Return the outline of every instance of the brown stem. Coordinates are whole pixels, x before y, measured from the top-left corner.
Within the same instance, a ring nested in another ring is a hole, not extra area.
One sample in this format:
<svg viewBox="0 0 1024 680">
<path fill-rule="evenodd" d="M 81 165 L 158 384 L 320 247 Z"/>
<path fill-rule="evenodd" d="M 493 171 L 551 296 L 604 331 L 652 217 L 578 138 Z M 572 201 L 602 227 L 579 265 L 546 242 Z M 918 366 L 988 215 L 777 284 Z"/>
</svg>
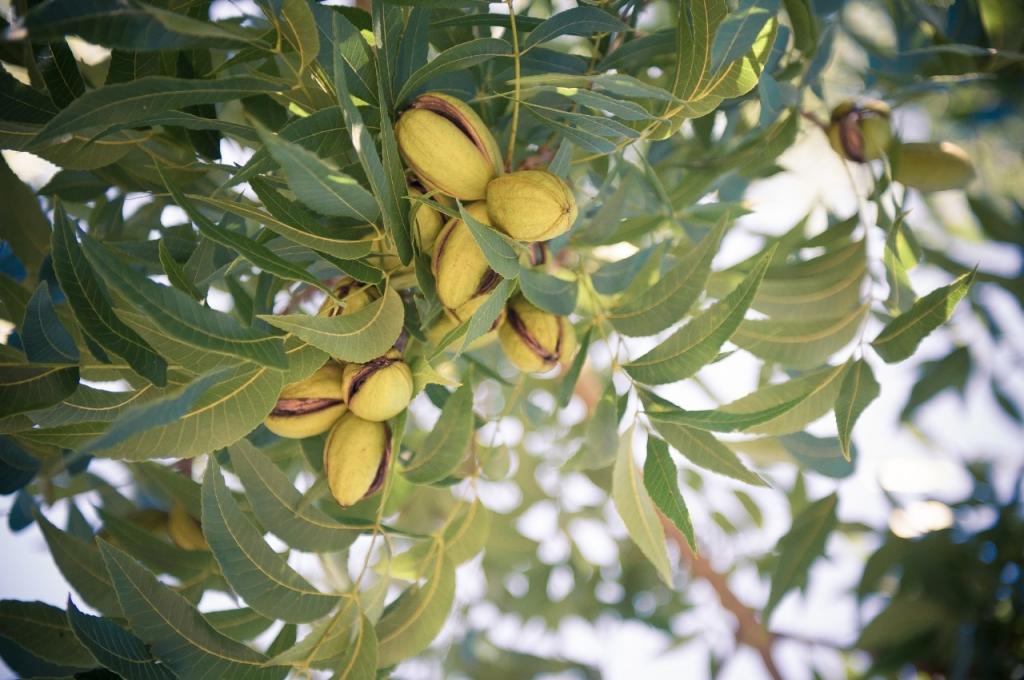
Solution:
<svg viewBox="0 0 1024 680">
<path fill-rule="evenodd" d="M 668 539 L 677 545 L 682 561 L 688 566 L 692 575 L 708 582 L 716 593 L 723 608 L 733 614 L 738 624 L 734 635 L 737 642 L 749 646 L 758 652 L 769 675 L 775 680 L 783 680 L 783 676 L 776 665 L 772 653 L 774 636 L 765 629 L 752 609 L 745 605 L 732 591 L 726 576 L 716 570 L 707 558 L 695 554 L 678 528 L 659 511 L 658 515 Z M 585 364 L 574 391 L 587 406 L 588 412 L 592 412 L 601 396 L 603 389 L 589 364 Z"/>
</svg>

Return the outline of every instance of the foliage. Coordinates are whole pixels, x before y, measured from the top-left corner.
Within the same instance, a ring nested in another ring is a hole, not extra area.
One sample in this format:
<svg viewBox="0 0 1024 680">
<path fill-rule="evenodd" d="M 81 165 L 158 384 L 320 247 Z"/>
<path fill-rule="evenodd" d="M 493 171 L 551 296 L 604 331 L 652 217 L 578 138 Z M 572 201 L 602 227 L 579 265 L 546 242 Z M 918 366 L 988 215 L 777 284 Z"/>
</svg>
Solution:
<svg viewBox="0 0 1024 680">
<path fill-rule="evenodd" d="M 771 614 L 794 589 L 804 589 L 835 537 L 878 533 L 844 521 L 841 488 L 858 461 L 853 427 L 886 388 L 878 368 L 927 354 L 901 418 L 910 421 L 931 398 L 981 375 L 1011 419 L 1023 420 L 1003 371 L 977 368 L 979 350 L 960 340 L 963 327 L 999 344 L 1011 333 L 997 310 L 1024 302 L 1020 276 L 960 258 L 956 245 L 970 238 L 1020 252 L 1024 228 L 1020 174 L 1022 43 L 1015 0 L 946 3 L 765 1 L 615 0 L 563 8 L 538 0 L 501 15 L 468 0 L 400 0 L 341 8 L 307 0 L 256 0 L 250 13 L 208 0 L 49 0 L 13 3 L 0 49 L 0 147 L 46 159 L 59 171 L 34 190 L 1 161 L 0 316 L 12 330 L 0 350 L 0 492 L 15 495 L 8 523 L 15 532 L 36 524 L 71 589 L 65 608 L 14 600 L 0 603 L 0 657 L 23 677 L 119 676 L 280 678 L 324 671 L 337 678 L 373 678 L 414 657 L 472 677 L 522 677 L 562 671 L 597 676 L 590 664 L 502 645 L 470 622 L 455 584 L 472 560 L 486 577 L 484 597 L 500 611 L 554 627 L 568 617 L 634 619 L 672 636 L 691 606 L 677 561 L 711 582 L 739 622 L 738 642 L 758 648 L 773 675 Z M 1013 677 L 1021 672 L 1020 498 L 999 499 L 978 471 L 974 493 L 953 510 L 989 505 L 998 516 L 983 532 L 947 530 L 908 540 L 885 532 L 855 594 L 885 607 L 851 647 L 871 654 L 870 672 L 895 678 L 905 665 L 955 677 Z M 784 233 L 750 230 L 748 186 L 779 174 L 788 150 L 822 133 L 833 97 L 825 77 L 835 72 L 894 105 L 925 111 L 948 99 L 950 115 L 933 118 L 938 134 L 962 138 L 979 171 L 966 205 L 981 231 L 946 216 L 934 202 L 895 182 L 890 159 L 848 168 L 860 199 L 855 210 L 833 211 L 822 201 Z M 570 231 L 540 247 L 525 247 L 433 195 L 410 199 L 393 126 L 417 94 L 437 90 L 470 102 L 507 152 L 507 169 L 545 167 L 574 187 L 580 215 Z M 306 379 L 329 359 L 365 363 L 383 354 L 402 341 L 418 395 L 411 410 L 391 422 L 393 460 L 381 490 L 349 508 L 337 506 L 323 477 L 323 436 L 283 440 L 263 426 L 284 386 Z M 464 218 L 489 265 L 505 279 L 477 311 L 438 337 L 430 333 L 444 316 L 428 255 L 416 238 L 415 209 Z M 490 329 L 519 291 L 532 305 L 572 319 L 581 349 L 553 375 L 520 375 L 504 359 Z M 788 497 L 793 515 L 773 554 L 740 557 L 770 582 L 762 618 L 745 609 L 702 553 L 709 539 L 763 526 L 763 494 Z M 744 357 L 758 365 L 749 393 L 702 402 L 678 385 L 705 387 L 708 374 Z M 520 530 L 531 508 L 556 505 L 564 555 L 538 559 L 539 543 Z M 365 308 L 335 317 L 314 314 L 342 274 L 375 293 Z M 586 522 L 616 538 L 617 565 L 591 564 L 574 531 Z M 598 499 L 578 504 L 560 497 L 567 480 L 595 487 Z M 232 595 L 238 606 L 218 612 L 199 607 L 206 592 Z M 893 35 L 868 34 L 856 11 L 882 15 Z M 739 514 L 716 509 L 710 486 L 723 491 Z M 985 141 L 994 138 L 1011 147 L 989 158 Z M 559 577 L 574 584 L 559 598 L 548 596 Z M 131 475 L 126 488 L 110 484 L 112 470 Z M 54 525 L 54 507 L 66 509 L 67 524 Z M 494 501 L 514 488 L 515 504 Z M 607 597 L 609 580 L 625 595 Z"/>
</svg>

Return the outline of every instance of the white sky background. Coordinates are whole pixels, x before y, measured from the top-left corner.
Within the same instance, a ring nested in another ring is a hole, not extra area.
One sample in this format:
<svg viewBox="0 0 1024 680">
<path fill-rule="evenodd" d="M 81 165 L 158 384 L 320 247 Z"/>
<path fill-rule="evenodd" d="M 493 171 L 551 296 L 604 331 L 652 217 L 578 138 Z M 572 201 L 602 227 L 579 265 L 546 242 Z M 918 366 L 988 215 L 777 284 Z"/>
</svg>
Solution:
<svg viewBox="0 0 1024 680">
<path fill-rule="evenodd" d="M 883 393 L 864 413 L 853 435 L 860 454 L 855 475 L 840 482 L 808 474 L 811 498 L 840 489 L 839 519 L 879 527 L 896 520 L 907 530 L 944 524 L 943 505 L 920 503 L 925 497 L 949 501 L 963 497 L 971 486 L 961 463 L 983 457 L 1004 465 L 1004 495 L 1020 460 L 1022 432 L 997 406 L 986 384 L 990 370 L 1004 374 L 1003 388 L 1019 403 L 1024 403 L 1024 377 L 1018 367 L 1024 347 L 986 347 L 981 326 L 963 307 L 956 312 L 957 336 L 944 329 L 925 339 L 914 358 L 892 367 L 867 354 Z M 676 625 L 679 635 L 697 634 L 696 640 L 674 648 L 674 640 L 635 621 L 569 619 L 555 632 L 501 613 L 488 603 L 471 605 L 467 621 L 449 622 L 446 632 L 470 626 L 487 631 L 496 644 L 525 651 L 555 654 L 596 665 L 608 680 L 708 678 L 708 649 L 724 655 L 734 648 L 731 615 L 724 614 L 708 584 L 698 581 L 687 586 L 688 597 L 698 606 Z M 816 205 L 825 204 L 845 218 L 858 206 L 850 175 L 818 131 L 805 127 L 800 142 L 780 159 L 786 173 L 752 185 L 746 197 L 754 212 L 743 219 L 727 240 L 716 268 L 748 256 L 757 243 L 743 232 L 782 233 Z M 722 569 L 738 556 L 756 556 L 771 550 L 790 522 L 783 491 L 750 489 L 707 473 L 705 494 L 687 496 L 703 553 Z M 876 546 L 832 535 L 825 558 L 814 565 L 807 594 L 792 593 L 782 600 L 770 629 L 845 645 L 855 640 L 859 616 L 848 594 L 859 578 L 863 562 Z M 36 526 L 12 536 L 6 521 L 13 496 L 0 497 L 0 597 L 43 601 L 64 608 L 68 591 Z M 918 424 L 939 446 L 931 446 L 895 420 L 914 382 L 916 364 L 946 355 L 953 341 L 971 346 L 975 372 L 964 403 L 952 393 L 942 395 L 918 413 Z M 811 680 L 813 667 L 825 678 L 845 677 L 843 665 L 828 649 L 784 642 L 777 647 L 778 662 L 788 680 Z M 755 387 L 756 363 L 742 352 L 700 372 L 713 392 L 727 402 Z M 542 543 L 540 559 L 553 564 L 569 549 L 564 537 L 555 534 L 554 505 L 547 503 L 530 511 L 521 529 Z M 751 529 L 729 538 L 708 517 L 713 509 L 739 520 L 743 514 L 727 490 L 741 487 L 758 502 L 766 516 L 765 529 Z M 957 260 L 997 273 L 1013 273 L 1019 265 L 1016 252 L 979 243 L 946 252 Z M 767 599 L 768 589 L 751 567 L 742 567 L 730 579 L 739 597 L 757 610 Z M 583 541 L 585 554 L 599 564 L 615 563 L 616 547 L 593 526 L 583 526 L 572 538 Z M 47 182 L 55 168 L 27 154 L 3 152 L 15 171 L 36 188 Z M 730 658 L 721 677 L 730 680 L 766 677 L 760 659 L 742 647 Z M 1024 322 L 1010 296 L 991 291 L 1000 320 L 1007 323 L 1007 344 L 1024 339 Z M 474 602 L 484 593 L 479 558 L 459 570 L 459 601 Z M 897 111 L 896 126 L 907 139 L 929 138 L 927 119 L 912 109 Z M 969 230 L 975 229 L 962 194 L 952 192 L 936 197 L 944 212 Z M 929 220 L 920 202 L 909 219 L 924 241 L 944 245 L 941 229 Z M 702 392 L 684 382 L 665 395 L 692 409 L 712 405 Z M 859 93 L 860 84 L 832 68 L 828 103 Z M 575 477 L 562 485 L 563 503 L 588 503 L 594 492 L 585 479 Z M 919 295 L 949 281 L 949 277 L 925 267 L 911 273 Z M 397 678 L 438 678 L 438 668 L 429 662 L 406 663 Z M 129 479 L 119 464 L 95 460 L 90 468 L 117 484 Z M 555 578 L 548 588 L 553 600 L 563 598 L 572 582 Z M 895 517 L 880 489 L 882 484 L 905 505 Z M 203 609 L 233 606 L 226 596 L 204 598 Z M 784 488 L 790 483 L 793 473 L 782 466 L 770 470 Z M 594 342 L 590 357 L 599 365 L 607 363 L 607 349 Z M 62 503 L 47 513 L 61 527 L 67 512 Z M 818 434 L 830 434 L 831 415 L 811 428 Z M 880 253 L 879 232 L 871 230 L 869 254 Z M 850 167 L 863 195 L 866 184 L 862 168 Z M 621 524 L 609 509 L 618 538 L 625 534 Z M 630 345 L 633 357 L 646 348 L 642 341 Z M 0 662 L 0 678 L 11 676 Z M 96 514 L 79 504 L 92 521 Z M 495 499 L 505 498 L 496 486 Z"/>
</svg>

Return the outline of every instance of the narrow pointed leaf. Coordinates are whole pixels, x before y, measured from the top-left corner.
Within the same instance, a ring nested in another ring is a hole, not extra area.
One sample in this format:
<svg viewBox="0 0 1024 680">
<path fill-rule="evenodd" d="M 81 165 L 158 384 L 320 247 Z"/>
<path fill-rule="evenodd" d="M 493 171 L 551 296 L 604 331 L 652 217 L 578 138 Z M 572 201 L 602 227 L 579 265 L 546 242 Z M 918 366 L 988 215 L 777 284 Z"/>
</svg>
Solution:
<svg viewBox="0 0 1024 680">
<path fill-rule="evenodd" d="M 932 292 L 915 302 L 910 309 L 887 324 L 871 344 L 875 350 L 886 362 L 893 363 L 904 360 L 913 354 L 922 340 L 942 324 L 949 319 L 956 305 L 967 293 L 975 278 L 976 270 L 961 276 L 951 283 Z"/>
<path fill-rule="evenodd" d="M 220 469 L 215 460 L 211 459 L 203 483 L 203 511 L 202 516 L 204 533 L 228 583 L 254 610 L 270 618 L 279 618 L 292 623 L 308 622 L 323 617 L 338 604 L 338 598 L 319 592 L 288 565 L 286 560 L 267 545 L 260 532 L 242 513 L 224 482 Z"/>
<path fill-rule="evenodd" d="M 480 38 L 458 44 L 442 52 L 435 58 L 415 71 L 404 84 L 395 99 L 395 105 L 401 106 L 431 79 L 443 74 L 458 70 L 463 70 L 496 57 L 512 57 L 512 46 L 504 40 L 493 38 Z"/>
<path fill-rule="evenodd" d="M 749 484 L 767 486 L 764 480 L 746 466 L 734 452 L 715 438 L 711 433 L 661 418 L 660 414 L 648 412 L 647 416 L 654 427 L 672 447 L 695 465 Z"/>
<path fill-rule="evenodd" d="M 472 383 L 468 379 L 448 398 L 437 424 L 430 431 L 424 443 L 419 449 L 409 465 L 402 469 L 403 475 L 409 480 L 418 484 L 429 484 L 445 478 L 459 465 L 467 450 L 474 430 L 473 391 Z"/>
<path fill-rule="evenodd" d="M 121 616 L 121 609 L 111 580 L 105 568 L 99 552 L 94 542 L 86 542 L 62 531 L 51 523 L 45 516 L 36 511 L 34 515 L 53 558 L 63 576 L 85 602 L 95 609 L 108 616 Z"/>
<path fill-rule="evenodd" d="M 880 387 L 874 376 L 870 366 L 861 358 L 852 364 L 844 378 L 835 401 L 835 413 L 839 439 L 843 455 L 848 460 L 852 459 L 850 451 L 852 430 L 857 420 L 865 409 L 880 393 Z"/>
<path fill-rule="evenodd" d="M 438 542 L 426 580 L 422 585 L 413 585 L 404 592 L 385 611 L 375 629 L 379 647 L 377 664 L 381 667 L 388 667 L 418 654 L 427 648 L 441 630 L 453 604 L 455 591 L 455 571 L 445 552 L 444 543 Z"/>
<path fill-rule="evenodd" d="M 161 583 L 148 571 L 124 552 L 104 542 L 100 542 L 100 551 L 132 630 L 149 646 L 153 653 L 179 677 L 214 677 L 226 680 L 280 680 L 288 673 L 284 667 L 264 667 L 265 658 L 257 652 L 217 631 L 185 598 Z"/>
<path fill-rule="evenodd" d="M 653 385 L 673 382 L 690 377 L 716 357 L 721 347 L 733 334 L 740 325 L 774 253 L 774 246 L 760 259 L 751 272 L 735 290 L 696 317 L 651 351 L 624 366 L 625 370 L 637 381 Z"/>
<path fill-rule="evenodd" d="M 67 616 L 74 634 L 102 665 L 128 680 L 173 680 L 177 677 L 165 666 L 161 665 L 143 641 L 109 619 L 89 615 L 79 610 L 69 598 Z"/>
<path fill-rule="evenodd" d="M 685 317 L 701 295 L 710 275 L 711 266 L 728 223 L 723 219 L 698 245 L 684 255 L 674 267 L 653 286 L 613 310 L 608 316 L 612 324 L 620 333 L 632 336 L 652 335 L 672 325 Z"/>
<path fill-rule="evenodd" d="M 166 383 L 166 361 L 156 353 L 150 345 L 115 314 L 103 285 L 86 259 L 76 239 L 73 227 L 59 204 L 55 211 L 52 244 L 53 265 L 58 280 L 83 331 L 106 349 L 124 358 L 135 371 L 160 387 Z"/>
<path fill-rule="evenodd" d="M 165 457 L 188 458 L 210 452 L 234 443 L 259 426 L 275 405 L 283 383 L 282 372 L 250 364 L 243 364 L 231 369 L 225 377 L 204 392 L 178 420 L 139 432 L 101 452 L 102 457 L 137 460 Z"/>
<path fill-rule="evenodd" d="M 732 339 L 735 344 L 759 357 L 785 365 L 799 368 L 819 366 L 854 339 L 869 307 L 865 304 L 840 315 L 813 320 L 747 320 L 740 325 Z"/>
<path fill-rule="evenodd" d="M 354 313 L 330 317 L 311 316 L 304 314 L 282 315 L 260 315 L 259 318 L 277 327 L 294 334 L 309 344 L 341 360 L 362 363 L 382 355 L 394 344 L 400 334 L 404 320 L 404 307 L 396 291 L 390 287 L 381 298 Z"/>
<path fill-rule="evenodd" d="M 780 435 L 798 431 L 833 408 L 846 371 L 846 365 L 825 367 L 779 384 L 769 385 L 721 407 L 722 412 L 739 415 L 779 409 L 774 416 L 739 429 L 749 432 Z"/>
<path fill-rule="evenodd" d="M 837 524 L 836 509 L 838 501 L 837 495 L 833 493 L 803 509 L 793 520 L 793 524 L 787 534 L 780 539 L 778 546 L 779 552 L 771 580 L 771 591 L 765 609 L 765 619 L 769 619 L 775 607 L 790 589 L 802 587 L 806 584 L 809 569 L 815 560 L 824 553 L 828 537 Z"/>
<path fill-rule="evenodd" d="M 512 240 L 491 227 L 477 220 L 460 205 L 460 215 L 463 222 L 467 225 L 484 254 L 491 268 L 500 275 L 507 278 L 516 278 L 519 274 L 520 268 L 516 251 Z"/>
<path fill-rule="evenodd" d="M 158 284 L 121 261 L 103 245 L 86 235 L 83 239 L 84 252 L 99 274 L 122 296 L 148 315 L 150 319 L 169 335 L 204 351 L 255 362 L 260 365 L 281 369 L 286 368 L 287 364 L 281 339 L 242 325 L 234 317 L 199 304 L 192 298 L 174 288 Z"/>
<path fill-rule="evenodd" d="M 633 429 L 631 428 L 620 440 L 612 475 L 612 489 L 611 496 L 617 511 L 626 527 L 630 537 L 652 564 L 665 584 L 672 587 L 672 571 L 669 563 L 663 528 L 657 515 L 655 506 L 644 485 L 641 475 L 634 462 L 632 445 Z"/>
<path fill-rule="evenodd" d="M 0 604 L 0 635 L 10 639 L 26 651 L 37 657 L 56 664 L 84 668 L 90 668 L 96 665 L 96 660 L 86 647 L 81 644 L 70 628 L 65 611 L 39 601 L 2 600 Z"/>
<path fill-rule="evenodd" d="M 263 79 L 246 76 L 233 76 L 212 80 L 183 79 L 160 76 L 149 76 L 130 82 L 111 85 L 89 91 L 75 100 L 49 121 L 35 139 L 37 144 L 55 140 L 64 135 L 92 128 L 136 121 L 163 111 L 172 110 L 194 105 L 212 104 L 279 90 L 280 86 Z"/>
<path fill-rule="evenodd" d="M 668 445 L 661 440 L 649 435 L 643 475 L 645 488 L 656 506 L 683 534 L 692 550 L 696 553 L 697 549 L 693 528 L 689 513 L 679 487 L 678 470 L 669 453 Z"/>
<path fill-rule="evenodd" d="M 185 272 L 183 266 L 176 261 L 167 246 L 165 239 L 160 239 L 158 247 L 158 256 L 164 272 L 168 277 L 169 282 L 176 288 L 196 300 L 201 300 L 205 297 L 195 286 L 195 285 Z"/>
<path fill-rule="evenodd" d="M 576 306 L 578 291 L 578 284 L 576 280 L 568 280 L 556 277 L 534 269 L 522 268 L 519 273 L 521 290 L 526 298 L 537 307 L 558 315 L 567 316 L 573 312 Z"/>
<path fill-rule="evenodd" d="M 35 365 L 31 364 L 2 362 L 0 366 L 0 418 L 53 406 L 73 393 L 79 384 L 79 367 L 63 365 Z"/>
<path fill-rule="evenodd" d="M 212 199 L 207 202 L 258 222 L 279 235 L 293 242 L 342 259 L 356 259 L 368 253 L 372 244 L 368 236 L 351 230 L 322 225 L 317 215 L 297 202 L 286 199 L 265 179 L 257 177 L 249 184 L 270 215 L 239 204 L 226 204 Z M 189 197 L 198 200 L 205 200 L 199 197 Z"/>
<path fill-rule="evenodd" d="M 72 337 L 61 323 L 54 309 L 47 281 L 42 281 L 29 301 L 21 328 L 21 342 L 29 362 L 78 364 L 79 360 L 79 352 Z"/>
<path fill-rule="evenodd" d="M 196 208 L 173 182 L 168 181 L 158 166 L 159 172 L 175 201 L 198 227 L 201 234 L 212 241 L 235 251 L 260 269 L 285 280 L 298 281 L 309 284 L 330 295 L 331 289 L 309 273 L 306 269 L 281 258 L 267 247 L 242 234 L 217 225 L 200 212 Z"/>
<path fill-rule="evenodd" d="M 260 451 L 244 439 L 231 446 L 230 453 L 233 470 L 241 479 L 255 516 L 266 529 L 295 549 L 312 552 L 331 552 L 345 549 L 355 540 L 360 530 L 368 528 L 359 523 L 346 524 L 335 521 L 315 507 L 302 503 L 302 494 L 294 487 L 285 474 Z"/>
<path fill-rule="evenodd" d="M 278 135 L 260 130 L 260 137 L 274 159 L 282 167 L 288 180 L 289 186 L 301 202 L 316 211 L 327 216 L 352 218 L 371 224 L 378 220 L 380 213 L 375 197 L 355 180 L 316 155 L 297 144 L 285 140 Z"/>
</svg>

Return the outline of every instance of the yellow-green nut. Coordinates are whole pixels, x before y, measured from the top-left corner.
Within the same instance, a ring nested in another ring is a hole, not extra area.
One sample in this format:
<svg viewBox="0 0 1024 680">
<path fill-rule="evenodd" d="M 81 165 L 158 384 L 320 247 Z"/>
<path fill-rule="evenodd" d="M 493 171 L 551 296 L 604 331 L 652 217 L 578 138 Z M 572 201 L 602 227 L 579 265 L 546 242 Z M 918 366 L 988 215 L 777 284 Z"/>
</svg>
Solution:
<svg viewBox="0 0 1024 680">
<path fill-rule="evenodd" d="M 363 419 L 373 421 L 384 421 L 397 415 L 407 407 L 413 395 L 414 385 L 411 370 L 398 351 L 392 350 L 384 355 L 364 364 L 350 364 L 346 366 L 342 385 L 348 409 L 357 416 Z"/>
<path fill-rule="evenodd" d="M 170 538 L 177 546 L 186 550 L 205 550 L 209 548 L 208 544 L 202 531 L 200 523 L 190 515 L 181 503 L 175 501 L 170 510 L 167 521 L 167 531 Z"/>
<path fill-rule="evenodd" d="M 328 430 L 346 410 L 343 385 L 344 369 L 342 365 L 330 359 L 326 364 L 305 380 L 285 386 L 282 391 L 274 408 L 265 420 L 264 425 L 272 432 L 282 437 L 291 438 L 302 438 L 320 434 Z"/>
<path fill-rule="evenodd" d="M 890 122 L 891 112 L 889 108 L 884 102 L 873 100 L 860 105 L 847 101 L 841 103 L 833 109 L 828 132 L 830 144 L 837 153 L 849 160 L 862 163 L 880 158 L 892 142 L 892 134 Z"/>
<path fill-rule="evenodd" d="M 475 298 L 483 296 L 499 284 L 500 278 L 490 267 L 484 254 L 467 225 L 461 219 L 453 218 L 445 226 L 437 237 L 432 259 L 432 271 L 435 279 L 438 298 L 447 309 L 456 310 Z M 490 224 L 485 203 L 479 202 L 465 207 L 466 212 L 481 223 Z"/>
<path fill-rule="evenodd" d="M 351 506 L 379 490 L 383 484 L 391 456 L 390 431 L 386 423 L 365 420 L 350 412 L 344 415 L 332 429 L 325 443 L 323 458 L 323 470 L 333 497 L 343 507 Z"/>
<path fill-rule="evenodd" d="M 973 163 L 965 150 L 950 142 L 902 143 L 899 148 L 898 159 L 894 164 L 894 176 L 895 180 L 924 192 L 964 189 L 975 175 Z"/>
<path fill-rule="evenodd" d="M 500 342 L 506 356 L 516 367 L 526 372 L 539 372 L 548 370 L 571 357 L 576 347 L 575 333 L 567 318 L 541 310 L 521 296 L 516 296 L 507 306 L 505 323 L 500 327 L 498 333 Z"/>
<path fill-rule="evenodd" d="M 577 205 L 571 189 L 559 176 L 545 170 L 523 170 L 497 177 L 487 185 L 486 198 L 487 210 L 493 224 L 514 239 L 525 242 L 544 241 L 557 237 L 570 229 L 577 218 Z"/>
<path fill-rule="evenodd" d="M 363 308 L 378 297 L 377 291 L 372 287 L 362 284 L 351 277 L 343 276 L 333 288 L 334 296 L 343 302 L 340 306 L 332 298 L 328 297 L 324 300 L 318 312 L 318 316 L 326 316 L 330 317 L 349 314 Z"/>
<path fill-rule="evenodd" d="M 413 233 L 420 252 L 431 253 L 438 235 L 445 224 L 445 216 L 428 205 L 413 201 L 412 208 L 414 212 L 413 225 Z M 410 184 L 408 191 L 410 196 L 416 198 L 424 196 L 424 192 Z"/>
<path fill-rule="evenodd" d="M 433 92 L 419 96 L 412 102 L 411 107 L 400 116 L 395 126 L 396 138 L 400 154 L 409 168 L 426 188 L 466 201 L 483 199 L 488 182 L 501 172 L 501 154 L 496 140 L 473 109 L 463 101 L 445 94 Z"/>
</svg>

